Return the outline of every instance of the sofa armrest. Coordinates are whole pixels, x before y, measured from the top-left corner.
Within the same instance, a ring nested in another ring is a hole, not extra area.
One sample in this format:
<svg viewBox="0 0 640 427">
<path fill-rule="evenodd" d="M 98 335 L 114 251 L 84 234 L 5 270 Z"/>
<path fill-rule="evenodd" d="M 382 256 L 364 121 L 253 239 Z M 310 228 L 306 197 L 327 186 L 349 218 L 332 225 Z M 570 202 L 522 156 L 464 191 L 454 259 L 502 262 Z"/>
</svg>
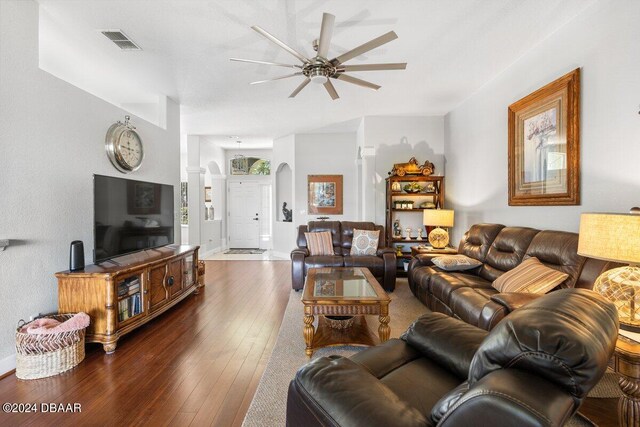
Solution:
<svg viewBox="0 0 640 427">
<path fill-rule="evenodd" d="M 394 248 L 386 247 L 382 247 L 384 248 L 379 248 L 376 253 L 377 256 L 382 256 L 385 254 L 396 254 L 396 250 L 392 249 Z"/>
<path fill-rule="evenodd" d="M 290 384 L 287 402 L 287 426 L 362 426 L 372 427 L 397 425 L 413 427 L 430 425 L 425 416 L 415 408 L 409 405 L 363 367 L 347 358 L 333 356 L 319 358 L 302 367 Z"/>
<path fill-rule="evenodd" d="M 294 255 L 301 255 L 304 257 L 309 256 L 309 252 L 307 248 L 295 248 L 297 249 L 293 249 L 291 253 L 291 258 L 293 261 Z"/>
<path fill-rule="evenodd" d="M 477 350 L 489 332 L 471 325 L 459 319 L 453 318 L 442 313 L 430 312 L 418 318 L 402 335 L 401 339 L 428 358 L 461 378 L 467 378 L 471 362 Z"/>
<path fill-rule="evenodd" d="M 462 395 L 452 407 L 438 421 L 438 414 L 432 411 L 432 420 L 442 427 L 448 427 L 468 425 L 476 425 L 478 421 L 478 414 L 482 414 L 482 425 L 496 425 L 508 427 L 545 426 L 562 426 L 575 412 L 580 404 L 571 395 L 552 383 L 536 375 L 525 371 L 514 369 L 503 369 L 492 372 L 470 386 L 468 391 Z"/>
<path fill-rule="evenodd" d="M 510 312 L 511 312 L 543 296 L 544 295 L 530 293 L 516 292 L 510 293 L 501 293 L 495 294 L 491 296 L 491 300 L 503 306 Z"/>
<path fill-rule="evenodd" d="M 390 252 L 385 252 L 381 254 L 382 259 L 384 264 L 384 274 L 382 286 L 386 291 L 391 292 L 395 290 L 396 276 L 397 271 L 396 266 L 396 254 L 393 250 Z"/>
<path fill-rule="evenodd" d="M 298 290 L 303 289 L 304 285 L 305 273 L 304 269 L 305 263 L 305 257 L 309 255 L 308 249 L 304 248 L 295 248 L 291 253 L 291 264 L 292 286 L 293 289 Z"/>
</svg>

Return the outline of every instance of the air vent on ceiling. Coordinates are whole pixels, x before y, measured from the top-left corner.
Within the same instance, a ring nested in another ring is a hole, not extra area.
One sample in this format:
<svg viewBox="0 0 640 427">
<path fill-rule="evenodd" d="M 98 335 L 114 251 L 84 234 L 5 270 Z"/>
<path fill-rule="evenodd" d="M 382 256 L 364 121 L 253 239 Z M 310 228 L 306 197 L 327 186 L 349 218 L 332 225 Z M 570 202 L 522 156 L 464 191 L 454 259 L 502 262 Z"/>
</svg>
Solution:
<svg viewBox="0 0 640 427">
<path fill-rule="evenodd" d="M 143 50 L 129 38 L 120 30 L 101 30 L 100 32 L 115 44 L 122 50 Z"/>
</svg>

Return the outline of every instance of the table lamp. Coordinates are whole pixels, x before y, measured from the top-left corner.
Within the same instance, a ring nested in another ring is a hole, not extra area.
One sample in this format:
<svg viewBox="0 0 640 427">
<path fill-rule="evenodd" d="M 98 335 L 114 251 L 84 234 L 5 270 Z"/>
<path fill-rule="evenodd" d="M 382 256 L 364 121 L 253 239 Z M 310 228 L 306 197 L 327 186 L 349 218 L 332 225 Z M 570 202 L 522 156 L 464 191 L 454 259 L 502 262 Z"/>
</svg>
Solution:
<svg viewBox="0 0 640 427">
<path fill-rule="evenodd" d="M 423 224 L 426 226 L 435 226 L 436 228 L 431 231 L 428 236 L 428 239 L 433 248 L 442 249 L 446 247 L 449 242 L 449 236 L 447 231 L 440 227 L 452 227 L 454 224 L 454 210 L 436 209 L 425 209 L 423 212 Z"/>
<path fill-rule="evenodd" d="M 612 269 L 603 273 L 596 279 L 593 289 L 614 303 L 618 311 L 621 328 L 628 331 L 640 332 L 640 261 L 640 215 L 636 214 L 604 213 L 585 213 L 581 215 L 579 235 L 578 254 L 592 258 L 621 263 L 628 263 L 628 266 Z"/>
</svg>

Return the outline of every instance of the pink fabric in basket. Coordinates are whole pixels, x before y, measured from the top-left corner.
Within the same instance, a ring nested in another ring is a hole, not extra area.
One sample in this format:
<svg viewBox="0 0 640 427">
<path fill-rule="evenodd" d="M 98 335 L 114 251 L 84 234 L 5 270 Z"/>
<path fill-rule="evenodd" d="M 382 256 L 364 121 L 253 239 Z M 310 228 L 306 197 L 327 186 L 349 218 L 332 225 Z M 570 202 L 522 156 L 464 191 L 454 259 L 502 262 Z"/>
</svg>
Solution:
<svg viewBox="0 0 640 427">
<path fill-rule="evenodd" d="M 62 323 L 54 319 L 46 318 L 35 320 L 22 328 L 21 332 L 25 332 L 24 330 L 26 327 L 26 333 L 31 334 L 52 334 L 78 330 L 85 328 L 90 324 L 90 317 L 85 313 L 81 312 L 76 314 L 70 319 Z"/>
</svg>

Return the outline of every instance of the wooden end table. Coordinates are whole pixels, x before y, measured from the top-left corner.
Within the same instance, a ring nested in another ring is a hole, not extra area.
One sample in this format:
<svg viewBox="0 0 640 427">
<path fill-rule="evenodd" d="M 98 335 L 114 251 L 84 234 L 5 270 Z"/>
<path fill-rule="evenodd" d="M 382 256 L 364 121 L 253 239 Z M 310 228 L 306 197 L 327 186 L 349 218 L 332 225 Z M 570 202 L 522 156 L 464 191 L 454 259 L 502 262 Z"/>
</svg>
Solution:
<svg viewBox="0 0 640 427">
<path fill-rule="evenodd" d="M 614 357 L 614 370 L 620 375 L 619 384 L 622 394 L 618 404 L 619 425 L 625 427 L 640 426 L 640 343 L 630 339 L 622 335 L 619 335 L 616 345 Z"/>
<path fill-rule="evenodd" d="M 447 247 L 442 249 L 436 249 L 429 246 L 427 247 L 411 246 L 411 256 L 415 257 L 417 255 L 422 254 L 445 255 L 454 255 L 458 253 L 456 249 L 451 247 Z"/>
<path fill-rule="evenodd" d="M 316 349 L 329 346 L 342 345 L 371 346 L 388 340 L 390 335 L 389 323 L 390 319 L 388 308 L 390 302 L 390 298 L 367 268 L 334 267 L 334 268 L 310 268 L 306 278 L 302 299 L 304 306 L 304 327 L 303 332 L 306 345 L 305 353 L 310 358 Z M 334 329 L 330 327 L 324 316 L 355 316 L 353 325 L 345 329 Z M 367 325 L 364 315 L 378 315 L 379 321 L 378 334 L 379 340 L 372 334 Z M 315 315 L 320 315 L 317 331 L 314 325 Z"/>
</svg>

